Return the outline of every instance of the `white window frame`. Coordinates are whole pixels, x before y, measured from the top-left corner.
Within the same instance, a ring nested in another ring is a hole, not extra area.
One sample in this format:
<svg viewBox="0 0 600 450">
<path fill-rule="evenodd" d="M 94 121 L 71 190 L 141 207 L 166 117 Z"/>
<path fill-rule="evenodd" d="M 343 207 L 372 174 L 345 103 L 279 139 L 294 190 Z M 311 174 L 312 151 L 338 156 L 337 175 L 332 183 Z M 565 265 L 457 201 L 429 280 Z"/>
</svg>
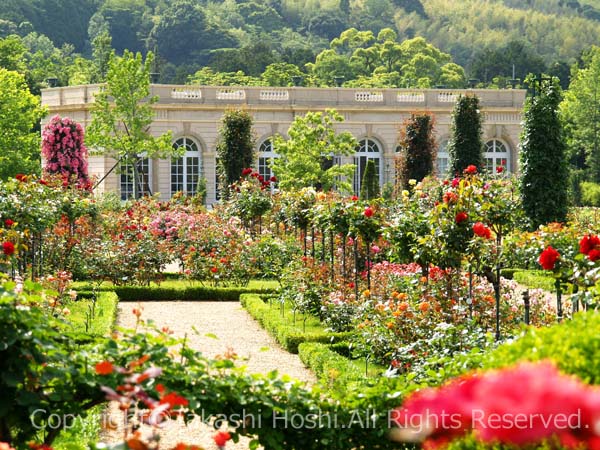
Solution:
<svg viewBox="0 0 600 450">
<path fill-rule="evenodd" d="M 448 140 L 444 140 L 438 145 L 436 161 L 436 173 L 439 178 L 444 178 L 449 176 L 449 171 L 451 166 L 450 161 L 450 156 L 448 152 Z"/>
<path fill-rule="evenodd" d="M 374 160 L 380 188 L 382 186 L 383 162 L 382 146 L 379 142 L 371 138 L 364 138 L 360 140 L 353 157 L 353 161 L 355 168 L 353 179 L 353 187 L 354 191 L 357 195 L 360 193 L 362 180 L 366 166 L 368 160 Z"/>
<path fill-rule="evenodd" d="M 494 138 L 486 141 L 485 144 L 484 156 L 485 168 L 488 172 L 493 174 L 496 173 L 498 167 L 503 167 L 506 172 L 510 172 L 510 147 L 504 141 Z"/>
<path fill-rule="evenodd" d="M 274 150 L 272 138 L 267 138 L 260 144 L 258 149 L 257 156 L 257 169 L 258 173 L 262 176 L 265 181 L 269 181 L 271 177 L 275 175 L 270 165 L 271 160 L 280 157 Z M 271 183 L 270 187 L 272 192 L 276 187 L 276 183 Z"/>
<path fill-rule="evenodd" d="M 202 176 L 202 158 L 200 145 L 193 139 L 187 136 L 176 139 L 173 143 L 173 147 L 178 148 L 184 146 L 186 150 L 183 156 L 171 160 L 170 169 L 170 186 L 171 196 L 178 192 L 183 192 L 188 195 L 194 195 L 197 193 L 198 183 Z"/>
<path fill-rule="evenodd" d="M 134 198 L 133 179 L 133 167 L 126 162 L 121 162 L 119 169 L 119 191 L 121 200 L 124 201 Z M 150 195 L 150 193 L 147 188 L 151 187 L 152 181 L 152 163 L 150 159 L 142 155 L 140 159 L 143 173 L 141 191 L 141 196 Z"/>
</svg>

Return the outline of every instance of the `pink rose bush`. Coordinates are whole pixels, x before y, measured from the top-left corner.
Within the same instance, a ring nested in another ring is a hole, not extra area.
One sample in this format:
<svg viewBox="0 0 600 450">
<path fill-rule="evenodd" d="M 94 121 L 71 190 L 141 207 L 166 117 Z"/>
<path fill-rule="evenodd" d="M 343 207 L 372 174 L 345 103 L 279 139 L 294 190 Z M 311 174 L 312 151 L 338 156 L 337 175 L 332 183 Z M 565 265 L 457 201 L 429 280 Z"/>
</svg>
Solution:
<svg viewBox="0 0 600 450">
<path fill-rule="evenodd" d="M 84 144 L 84 134 L 83 129 L 80 124 L 73 121 L 69 117 L 63 118 L 56 114 L 44 128 L 42 135 L 42 156 L 45 162 L 44 171 L 48 174 L 58 174 L 62 177 L 64 186 L 68 185 L 74 180 L 79 188 L 90 189 L 90 182 L 88 172 L 88 151 Z"/>
</svg>

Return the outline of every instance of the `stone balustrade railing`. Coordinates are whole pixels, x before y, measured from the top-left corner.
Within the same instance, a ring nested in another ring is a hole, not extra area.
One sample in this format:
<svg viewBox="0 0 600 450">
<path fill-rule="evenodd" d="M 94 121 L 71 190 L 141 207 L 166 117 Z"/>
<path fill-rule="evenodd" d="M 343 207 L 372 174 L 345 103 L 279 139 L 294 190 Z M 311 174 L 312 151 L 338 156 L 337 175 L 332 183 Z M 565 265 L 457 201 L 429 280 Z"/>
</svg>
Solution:
<svg viewBox="0 0 600 450">
<path fill-rule="evenodd" d="M 152 94 L 158 96 L 159 100 L 158 104 L 175 104 L 186 103 L 212 105 L 234 104 L 291 106 L 306 109 L 312 106 L 318 109 L 325 107 L 367 107 L 371 108 L 384 107 L 420 107 L 428 109 L 442 108 L 446 109 L 461 95 L 475 95 L 479 97 L 482 107 L 493 108 L 510 108 L 521 109 L 525 98 L 526 90 L 512 89 L 495 90 L 475 89 L 458 90 L 454 89 L 375 89 L 294 87 L 284 88 L 254 87 L 228 87 L 165 85 L 151 85 Z M 100 89 L 101 85 L 82 85 L 46 89 L 42 90 L 42 103 L 50 108 L 71 105 L 93 103 L 94 94 Z"/>
</svg>

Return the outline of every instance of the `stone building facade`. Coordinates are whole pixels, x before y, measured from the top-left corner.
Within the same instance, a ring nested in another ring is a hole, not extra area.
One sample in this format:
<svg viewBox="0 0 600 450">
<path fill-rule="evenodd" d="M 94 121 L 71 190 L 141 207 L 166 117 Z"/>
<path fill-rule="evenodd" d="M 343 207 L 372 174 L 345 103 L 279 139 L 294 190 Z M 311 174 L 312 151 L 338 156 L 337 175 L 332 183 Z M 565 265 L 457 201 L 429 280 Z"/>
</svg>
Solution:
<svg viewBox="0 0 600 450">
<path fill-rule="evenodd" d="M 336 128 L 353 133 L 359 143 L 355 156 L 347 161 L 357 166 L 354 179 L 354 188 L 359 191 L 361 176 L 368 159 L 375 160 L 381 185 L 394 180 L 394 160 L 398 145 L 398 135 L 403 122 L 416 112 L 429 112 L 435 116 L 435 134 L 438 145 L 438 172 L 443 173 L 448 166 L 448 156 L 445 149 L 450 134 L 451 114 L 458 95 L 475 95 L 479 97 L 484 117 L 483 135 L 486 163 L 489 171 L 501 166 L 512 172 L 517 171 L 519 136 L 521 129 L 521 115 L 526 91 L 513 89 L 495 90 L 455 90 L 439 89 L 419 90 L 397 89 L 308 88 L 222 87 L 168 85 L 151 85 L 152 94 L 160 99 L 154 106 L 155 116 L 150 132 L 157 136 L 171 129 L 174 140 L 173 145 L 186 147 L 185 156 L 177 160 L 144 160 L 143 169 L 148 178 L 148 186 L 152 193 L 160 193 L 161 199 L 169 199 L 176 191 L 194 192 L 201 177 L 205 178 L 207 185 L 207 203 L 214 203 L 218 199 L 216 173 L 216 147 L 223 114 L 227 109 L 238 108 L 248 111 L 253 116 L 258 159 L 255 165 L 264 176 L 270 175 L 269 159 L 276 156 L 270 140 L 276 133 L 285 136 L 294 118 L 309 111 L 323 111 L 330 108 L 336 109 L 346 120 Z M 91 119 L 91 107 L 98 84 L 46 89 L 42 91 L 42 104 L 48 107 L 49 113 L 44 122 L 56 114 L 71 118 L 86 127 Z M 131 176 L 113 170 L 97 188 L 98 192 L 116 191 L 126 199 L 132 192 Z M 115 161 L 110 158 L 96 156 L 90 158 L 90 173 L 100 179 L 114 167 Z"/>
</svg>

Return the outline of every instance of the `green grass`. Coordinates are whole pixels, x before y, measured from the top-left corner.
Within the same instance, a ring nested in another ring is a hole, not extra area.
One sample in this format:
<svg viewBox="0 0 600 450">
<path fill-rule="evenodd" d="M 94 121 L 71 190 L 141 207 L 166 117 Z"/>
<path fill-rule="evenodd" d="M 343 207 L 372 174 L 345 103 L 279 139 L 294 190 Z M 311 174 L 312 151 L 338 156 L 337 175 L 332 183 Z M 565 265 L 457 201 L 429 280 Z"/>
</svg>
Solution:
<svg viewBox="0 0 600 450">
<path fill-rule="evenodd" d="M 90 299 L 81 299 L 70 302 L 66 305 L 71 312 L 69 319 L 74 331 L 85 332 L 91 335 L 100 336 L 107 335 L 112 329 L 115 322 L 117 311 L 118 297 L 112 292 L 100 292 L 95 303 Z"/>
<path fill-rule="evenodd" d="M 97 442 L 101 429 L 102 413 L 105 405 L 97 405 L 89 410 L 87 416 L 74 421 L 73 426 L 62 431 L 52 444 L 53 450 L 86 450 L 93 448 L 93 444 Z"/>
<path fill-rule="evenodd" d="M 66 305 L 72 313 L 67 318 L 74 331 L 83 332 L 93 336 L 106 336 L 113 330 L 116 318 L 118 302 L 118 296 L 113 292 L 101 292 L 94 307 L 92 299 L 81 299 L 70 302 Z M 101 429 L 101 416 L 105 406 L 99 405 L 89 410 L 87 415 L 74 421 L 72 427 L 62 431 L 52 445 L 55 450 L 89 450 L 90 443 L 97 442 Z"/>
</svg>

